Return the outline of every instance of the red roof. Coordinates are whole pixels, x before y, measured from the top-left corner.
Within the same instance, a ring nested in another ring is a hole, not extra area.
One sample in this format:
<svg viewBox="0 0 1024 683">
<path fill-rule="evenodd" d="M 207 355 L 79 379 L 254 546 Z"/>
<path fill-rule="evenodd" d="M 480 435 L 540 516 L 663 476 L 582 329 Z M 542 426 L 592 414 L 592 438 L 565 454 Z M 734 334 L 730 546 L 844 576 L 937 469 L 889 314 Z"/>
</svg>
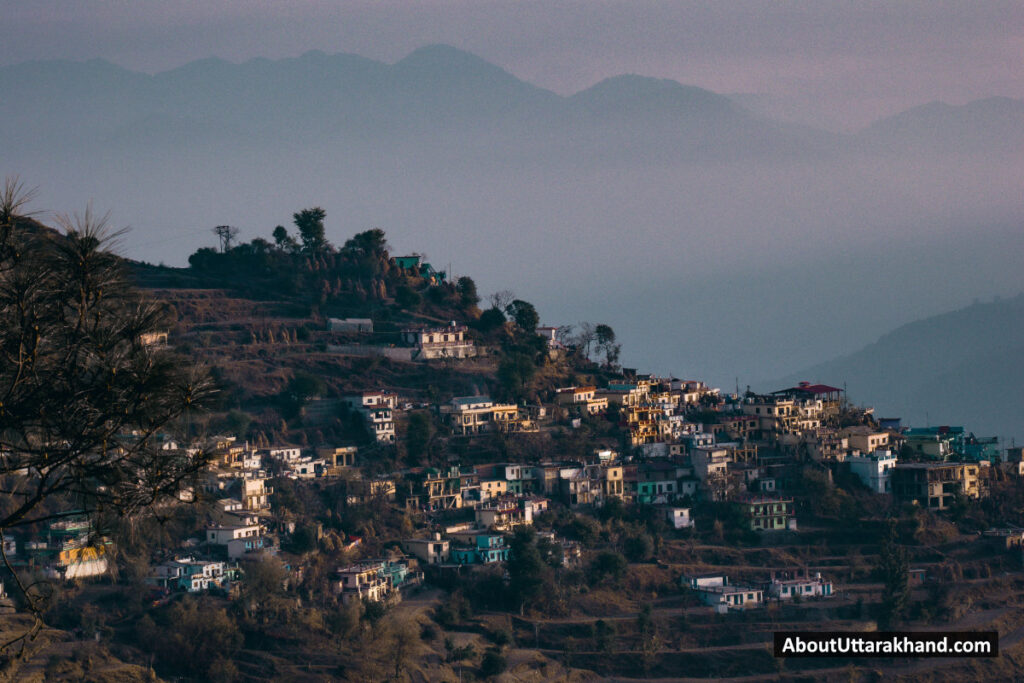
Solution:
<svg viewBox="0 0 1024 683">
<path fill-rule="evenodd" d="M 807 382 L 801 382 L 798 386 L 774 392 L 772 394 L 778 394 L 794 392 L 802 392 L 816 394 L 822 394 L 840 392 L 844 391 L 840 388 L 822 384 L 811 384 Z"/>
</svg>

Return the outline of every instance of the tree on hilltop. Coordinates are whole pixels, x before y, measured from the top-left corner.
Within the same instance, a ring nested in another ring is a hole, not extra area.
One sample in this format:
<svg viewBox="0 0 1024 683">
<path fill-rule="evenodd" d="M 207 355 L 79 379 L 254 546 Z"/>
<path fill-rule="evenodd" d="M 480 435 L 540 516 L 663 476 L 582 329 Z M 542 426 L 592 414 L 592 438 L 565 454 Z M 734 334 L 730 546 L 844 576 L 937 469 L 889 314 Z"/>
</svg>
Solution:
<svg viewBox="0 0 1024 683">
<path fill-rule="evenodd" d="M 330 245 L 325 236 L 324 220 L 326 215 L 325 210 L 319 207 L 315 207 L 308 209 L 304 209 L 292 215 L 302 243 L 302 250 L 308 254 L 317 255 L 329 249 Z"/>
<path fill-rule="evenodd" d="M 456 287 L 459 294 L 462 306 L 466 307 L 475 306 L 480 300 L 474 280 L 468 276 L 463 276 L 458 278 Z"/>
<path fill-rule="evenodd" d="M 280 250 L 286 252 L 293 252 L 298 249 L 298 245 L 294 238 L 290 236 L 285 226 L 277 225 L 272 233 L 276 247 Z"/>
<path fill-rule="evenodd" d="M 516 299 L 506 306 L 505 311 L 523 332 L 527 334 L 534 334 L 539 323 L 539 316 L 534 306 L 528 302 L 522 300 Z"/>
<path fill-rule="evenodd" d="M 343 252 L 360 260 L 384 258 L 388 256 L 390 247 L 387 243 L 385 233 L 382 229 L 375 228 L 359 233 L 347 240 L 343 248 Z"/>
<path fill-rule="evenodd" d="M 621 350 L 621 344 L 616 344 L 616 336 L 612 327 L 606 324 L 598 324 L 594 329 L 594 334 L 598 349 L 605 355 L 605 366 L 610 369 L 617 363 Z"/>
</svg>

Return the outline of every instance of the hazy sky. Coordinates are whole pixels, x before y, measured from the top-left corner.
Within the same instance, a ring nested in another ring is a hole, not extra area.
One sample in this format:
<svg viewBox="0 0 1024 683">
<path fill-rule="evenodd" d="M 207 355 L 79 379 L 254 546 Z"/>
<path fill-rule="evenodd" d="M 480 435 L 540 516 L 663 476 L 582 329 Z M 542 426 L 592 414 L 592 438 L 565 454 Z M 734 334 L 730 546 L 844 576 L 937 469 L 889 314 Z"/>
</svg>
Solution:
<svg viewBox="0 0 1024 683">
<path fill-rule="evenodd" d="M 530 82 L 568 95 L 612 74 L 631 73 L 671 78 L 724 93 L 760 93 L 774 96 L 773 113 L 848 130 L 911 106 L 939 99 L 955 104 L 994 95 L 1024 98 L 1024 3 L 1019 0 L 972 2 L 933 0 L 889 2 L 800 0 L 744 1 L 558 0 L 249 0 L 242 2 L 223 0 L 37 0 L 1 1 L 0 66 L 35 59 L 101 57 L 133 69 L 155 72 L 213 55 L 237 62 L 259 56 L 274 58 L 296 56 L 311 49 L 355 53 L 393 63 L 420 45 L 442 42 L 476 53 Z"/>
</svg>

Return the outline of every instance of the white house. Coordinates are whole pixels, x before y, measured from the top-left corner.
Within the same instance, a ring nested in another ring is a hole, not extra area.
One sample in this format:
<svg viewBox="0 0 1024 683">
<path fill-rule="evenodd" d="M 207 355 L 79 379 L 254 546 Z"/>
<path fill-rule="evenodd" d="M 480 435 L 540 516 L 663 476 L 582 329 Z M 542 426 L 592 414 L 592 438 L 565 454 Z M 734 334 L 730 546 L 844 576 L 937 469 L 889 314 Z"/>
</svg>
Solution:
<svg viewBox="0 0 1024 683">
<path fill-rule="evenodd" d="M 701 599 L 705 604 L 718 607 L 723 606 L 727 609 L 746 609 L 761 606 L 764 602 L 764 590 L 747 586 L 733 585 L 734 586 L 711 587 L 702 590 Z"/>
<path fill-rule="evenodd" d="M 215 524 L 207 527 L 206 541 L 211 545 L 220 546 L 224 548 L 229 559 L 237 559 L 249 553 L 259 552 L 264 546 L 264 540 L 262 536 L 262 527 L 254 517 L 241 519 L 236 523 Z"/>
<path fill-rule="evenodd" d="M 694 528 L 695 524 L 690 515 L 690 508 L 667 506 L 662 509 L 669 523 L 674 529 Z"/>
<path fill-rule="evenodd" d="M 453 322 L 449 326 L 432 328 L 420 327 L 414 327 L 406 328 L 402 333 L 403 341 L 415 347 L 414 358 L 418 360 L 426 360 L 448 358 L 468 358 L 478 355 L 473 340 L 466 339 L 467 327 Z"/>
<path fill-rule="evenodd" d="M 254 511 L 266 510 L 270 508 L 270 496 L 273 492 L 273 488 L 267 485 L 265 477 L 257 476 L 247 477 L 241 479 L 240 491 L 241 499 L 244 509 Z"/>
<path fill-rule="evenodd" d="M 343 400 L 352 409 L 360 413 L 366 422 L 367 427 L 378 442 L 391 443 L 395 441 L 395 433 L 394 411 L 397 405 L 397 396 L 391 392 L 373 391 L 365 391 L 358 394 L 345 396 Z"/>
<path fill-rule="evenodd" d="M 754 587 L 730 584 L 727 576 L 720 574 L 708 574 L 682 578 L 683 585 L 695 591 L 702 602 L 723 612 L 732 609 L 745 609 L 762 605 L 764 601 L 764 590 Z"/>
<path fill-rule="evenodd" d="M 269 457 L 280 460 L 289 461 L 298 459 L 301 455 L 301 448 L 281 447 L 269 448 L 267 452 Z"/>
<path fill-rule="evenodd" d="M 892 471 L 896 464 L 897 458 L 896 454 L 889 450 L 875 450 L 869 453 L 854 455 L 848 455 L 844 461 L 849 464 L 851 473 L 857 476 L 873 492 L 881 494 L 888 494 L 892 492 L 891 483 Z"/>
<path fill-rule="evenodd" d="M 802 577 L 797 576 L 792 578 L 777 578 L 774 573 L 767 587 L 769 596 L 779 600 L 790 600 L 794 598 L 829 597 L 833 595 L 831 581 L 824 580 L 819 572 L 812 577 L 806 571 Z"/>
</svg>

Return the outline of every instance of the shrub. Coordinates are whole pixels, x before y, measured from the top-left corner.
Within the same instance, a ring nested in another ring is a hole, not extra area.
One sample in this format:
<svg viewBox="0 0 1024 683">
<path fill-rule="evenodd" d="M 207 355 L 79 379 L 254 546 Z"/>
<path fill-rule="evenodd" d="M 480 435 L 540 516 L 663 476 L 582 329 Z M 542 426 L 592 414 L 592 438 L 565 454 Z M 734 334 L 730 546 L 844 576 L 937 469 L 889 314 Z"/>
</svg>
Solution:
<svg viewBox="0 0 1024 683">
<path fill-rule="evenodd" d="M 600 553 L 590 565 L 591 582 L 598 582 L 608 578 L 615 580 L 620 580 L 625 574 L 628 568 L 628 563 L 625 557 L 620 553 L 612 551 L 605 551 Z"/>
<path fill-rule="evenodd" d="M 498 648 L 489 648 L 485 653 L 481 662 L 481 673 L 487 678 L 503 673 L 507 668 L 507 660 Z"/>
</svg>

